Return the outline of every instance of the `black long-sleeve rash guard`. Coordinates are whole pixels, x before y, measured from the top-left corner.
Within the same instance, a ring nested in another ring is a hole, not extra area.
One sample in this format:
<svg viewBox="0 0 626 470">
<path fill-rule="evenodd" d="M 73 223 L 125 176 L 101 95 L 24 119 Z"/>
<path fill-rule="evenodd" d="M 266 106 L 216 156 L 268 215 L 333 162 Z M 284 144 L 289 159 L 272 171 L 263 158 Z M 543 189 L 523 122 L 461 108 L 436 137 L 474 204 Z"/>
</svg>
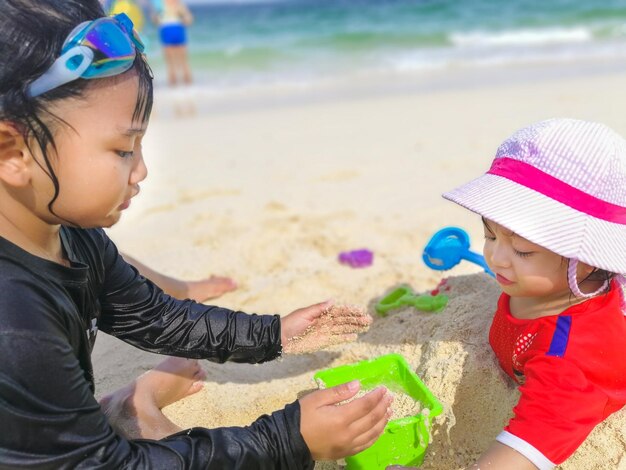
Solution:
<svg viewBox="0 0 626 470">
<path fill-rule="evenodd" d="M 66 267 L 38 258 L 0 237 L 0 468 L 73 469 L 309 469 L 313 466 L 310 453 L 299 431 L 300 409 L 297 402 L 269 416 L 263 416 L 250 426 L 212 429 L 193 428 L 160 440 L 127 440 L 115 434 L 94 397 L 93 371 L 90 356 L 98 329 L 148 351 L 191 358 L 205 358 L 216 362 L 233 361 L 254 363 L 272 360 L 280 354 L 280 317 L 252 315 L 170 298 L 120 257 L 115 246 L 101 230 L 83 230 L 62 227 L 61 232 L 62 245 L 72 267 Z"/>
</svg>

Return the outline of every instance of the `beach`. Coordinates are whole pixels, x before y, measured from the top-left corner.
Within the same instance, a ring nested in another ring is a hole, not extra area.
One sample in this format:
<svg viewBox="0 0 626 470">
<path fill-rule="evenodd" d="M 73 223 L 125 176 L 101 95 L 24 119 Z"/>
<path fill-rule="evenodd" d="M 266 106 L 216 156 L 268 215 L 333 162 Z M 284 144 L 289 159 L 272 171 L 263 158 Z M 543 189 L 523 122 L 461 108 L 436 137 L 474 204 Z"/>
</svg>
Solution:
<svg viewBox="0 0 626 470">
<path fill-rule="evenodd" d="M 316 371 L 393 352 L 402 354 L 444 407 L 444 413 L 435 420 L 432 439 L 422 468 L 442 470 L 462 468 L 482 453 L 506 424 L 518 396 L 517 388 L 500 370 L 486 340 L 499 289 L 496 283 L 476 266 L 464 262 L 449 272 L 430 271 L 421 260 L 422 250 L 432 234 L 444 226 L 460 226 L 470 234 L 473 251 L 481 252 L 483 233 L 479 217 L 443 199 L 440 194 L 486 171 L 500 142 L 517 129 L 540 119 L 567 117 L 601 121 L 626 136 L 626 68 L 600 61 L 569 66 L 451 69 L 424 78 L 407 76 L 398 81 L 382 76 L 351 83 L 338 81 L 316 88 L 270 88 L 195 99 L 193 93 L 174 95 L 157 88 L 154 115 L 143 145 L 149 176 L 121 222 L 107 232 L 120 248 L 153 268 L 181 278 L 200 278 L 212 273 L 234 277 L 240 288 L 213 302 L 218 305 L 251 313 L 286 315 L 295 309 L 331 298 L 337 302 L 362 305 L 376 318 L 371 328 L 355 342 L 304 356 L 289 356 L 261 365 L 202 363 L 208 375 L 204 390 L 166 408 L 166 415 L 181 427 L 246 425 L 262 414 L 281 408 L 315 386 L 312 377 Z M 97 397 L 122 386 L 160 361 L 161 357 L 140 351 L 100 332 L 93 356 Z M 618 412 L 597 428 L 572 458 L 558 468 L 571 470 L 626 469 L 626 412 Z M 433 290 L 443 277 L 448 277 L 450 302 L 441 313 L 427 313 L 408 308 L 394 310 L 385 318 L 375 317 L 374 303 L 399 284 L 408 284 L 419 294 Z M 373 266 L 357 270 L 337 263 L 339 252 L 364 247 L 374 251 Z M 195 114 L 177 115 L 176 107 L 195 106 Z M 336 463 L 322 463 L 317 468 L 338 468 Z"/>
</svg>

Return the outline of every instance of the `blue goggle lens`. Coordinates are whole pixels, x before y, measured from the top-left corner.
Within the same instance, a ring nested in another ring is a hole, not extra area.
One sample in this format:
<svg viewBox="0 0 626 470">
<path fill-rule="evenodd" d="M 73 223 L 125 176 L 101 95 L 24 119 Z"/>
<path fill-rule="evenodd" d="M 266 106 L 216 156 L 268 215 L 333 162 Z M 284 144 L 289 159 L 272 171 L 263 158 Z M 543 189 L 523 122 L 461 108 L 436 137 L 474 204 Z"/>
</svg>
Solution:
<svg viewBox="0 0 626 470">
<path fill-rule="evenodd" d="M 82 75 L 82 78 L 95 78 L 116 75 L 130 68 L 136 56 L 137 51 L 142 52 L 144 48 L 143 44 L 133 29 L 132 21 L 125 14 L 121 13 L 112 17 L 99 19 L 92 22 L 87 22 L 80 25 L 69 35 L 62 49 L 62 53 L 77 45 L 86 46 L 93 50 L 94 56 L 92 63 Z"/>
</svg>

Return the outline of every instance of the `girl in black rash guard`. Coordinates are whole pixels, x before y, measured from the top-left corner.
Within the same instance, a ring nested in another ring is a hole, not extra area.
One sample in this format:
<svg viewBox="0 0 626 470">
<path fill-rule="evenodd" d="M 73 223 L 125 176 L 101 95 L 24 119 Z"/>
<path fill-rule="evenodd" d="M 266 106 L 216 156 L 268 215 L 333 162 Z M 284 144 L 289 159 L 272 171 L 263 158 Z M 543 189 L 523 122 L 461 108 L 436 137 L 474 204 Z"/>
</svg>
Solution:
<svg viewBox="0 0 626 470">
<path fill-rule="evenodd" d="M 147 174 L 140 145 L 152 106 L 152 78 L 142 53 L 142 46 L 126 16 L 105 19 L 97 0 L 2 0 L 0 7 L 0 300 L 0 468 L 68 468 L 231 469 L 312 468 L 312 459 L 334 459 L 355 453 L 373 444 L 388 420 L 389 397 L 382 388 L 340 407 L 335 404 L 356 395 L 358 383 L 312 393 L 268 416 L 263 416 L 249 426 L 212 429 L 194 428 L 156 440 L 130 440 L 113 429 L 95 398 L 90 355 L 98 329 L 148 351 L 189 358 L 256 363 L 272 360 L 290 348 L 288 340 L 312 328 L 319 346 L 352 339 L 369 320 L 339 314 L 332 323 L 320 327 L 327 302 L 298 310 L 286 316 L 255 315 L 173 299 L 127 264 L 102 229 L 117 222 Z"/>
</svg>

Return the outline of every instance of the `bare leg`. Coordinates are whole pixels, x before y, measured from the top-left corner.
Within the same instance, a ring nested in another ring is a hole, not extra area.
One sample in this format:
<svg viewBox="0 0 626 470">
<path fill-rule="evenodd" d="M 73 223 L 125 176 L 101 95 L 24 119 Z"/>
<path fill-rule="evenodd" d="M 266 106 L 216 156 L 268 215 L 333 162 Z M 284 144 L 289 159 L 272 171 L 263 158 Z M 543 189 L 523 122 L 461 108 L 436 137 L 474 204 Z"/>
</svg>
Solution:
<svg viewBox="0 0 626 470">
<path fill-rule="evenodd" d="M 184 83 L 188 85 L 192 83 L 192 75 L 188 57 L 187 46 L 181 46 L 177 48 L 176 55 L 177 66 L 182 72 L 182 79 Z"/>
<path fill-rule="evenodd" d="M 111 425 L 117 433 L 129 439 L 136 439 L 141 438 L 158 440 L 182 430 L 162 414 L 162 408 L 202 389 L 203 385 L 202 380 L 207 376 L 196 360 L 169 357 L 154 368 L 138 377 L 134 382 L 119 390 L 102 398 L 100 404 Z"/>
<path fill-rule="evenodd" d="M 177 71 L 180 75 L 182 83 L 188 87 L 192 84 L 192 74 L 188 58 L 187 46 L 183 45 L 175 48 L 174 53 L 175 62 Z M 187 87 L 181 97 L 181 106 L 179 110 L 179 114 L 190 115 L 196 114 L 196 109 L 194 97 L 191 94 L 191 90 Z"/>
<path fill-rule="evenodd" d="M 168 74 L 168 82 L 170 86 L 176 86 L 177 82 L 176 63 L 176 48 L 171 46 L 164 46 L 163 48 Z"/>
<path fill-rule="evenodd" d="M 218 297 L 237 288 L 235 281 L 228 277 L 216 276 L 211 276 L 208 278 L 196 281 L 185 281 L 164 275 L 150 268 L 137 260 L 126 254 L 122 253 L 123 258 L 137 269 L 141 275 L 149 279 L 160 287 L 166 293 L 174 298 L 183 299 L 189 298 L 199 302 Z"/>
</svg>

